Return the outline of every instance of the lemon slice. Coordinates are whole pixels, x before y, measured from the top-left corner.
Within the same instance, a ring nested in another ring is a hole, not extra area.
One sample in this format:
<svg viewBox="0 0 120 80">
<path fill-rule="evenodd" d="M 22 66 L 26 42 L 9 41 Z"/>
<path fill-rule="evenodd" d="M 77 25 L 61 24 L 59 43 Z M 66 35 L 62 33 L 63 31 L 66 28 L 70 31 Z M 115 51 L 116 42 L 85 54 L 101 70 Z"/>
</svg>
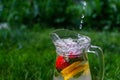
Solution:
<svg viewBox="0 0 120 80">
<path fill-rule="evenodd" d="M 83 71 L 88 68 L 88 62 L 84 63 L 86 64 L 82 64 L 80 63 L 82 62 L 78 61 L 73 63 L 72 64 L 61 71 L 61 73 L 64 78 L 64 80 L 67 80 L 71 78 L 77 74 Z"/>
</svg>

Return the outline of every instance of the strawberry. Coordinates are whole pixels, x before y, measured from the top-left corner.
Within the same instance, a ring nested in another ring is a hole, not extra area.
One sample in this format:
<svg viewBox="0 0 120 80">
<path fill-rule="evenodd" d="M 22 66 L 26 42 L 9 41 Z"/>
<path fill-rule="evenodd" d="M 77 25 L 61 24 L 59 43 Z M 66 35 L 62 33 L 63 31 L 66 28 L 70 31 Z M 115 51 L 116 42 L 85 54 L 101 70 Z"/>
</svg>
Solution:
<svg viewBox="0 0 120 80">
<path fill-rule="evenodd" d="M 69 63 L 65 60 L 63 56 L 58 56 L 56 60 L 56 69 L 59 71 L 67 67 L 68 65 L 69 67 Z"/>
</svg>

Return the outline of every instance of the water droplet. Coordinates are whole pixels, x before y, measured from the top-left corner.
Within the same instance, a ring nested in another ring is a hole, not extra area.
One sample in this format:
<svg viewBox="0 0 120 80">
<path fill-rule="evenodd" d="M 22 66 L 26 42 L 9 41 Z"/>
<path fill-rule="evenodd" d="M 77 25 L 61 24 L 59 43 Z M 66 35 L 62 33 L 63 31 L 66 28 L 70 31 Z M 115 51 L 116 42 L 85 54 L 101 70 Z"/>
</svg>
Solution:
<svg viewBox="0 0 120 80">
<path fill-rule="evenodd" d="M 83 1 L 81 2 L 83 6 L 83 10 L 85 10 L 86 6 L 87 5 L 85 1 Z"/>
<path fill-rule="evenodd" d="M 81 23 L 82 25 L 83 21 L 82 19 L 80 23 Z"/>
<path fill-rule="evenodd" d="M 82 29 L 82 24 L 80 24 L 79 29 Z"/>
<path fill-rule="evenodd" d="M 85 10 L 85 7 L 83 7 L 83 10 Z"/>
<path fill-rule="evenodd" d="M 83 6 L 86 6 L 86 2 L 84 1 L 82 1 Z"/>
<path fill-rule="evenodd" d="M 82 21 L 81 19 L 79 28 L 82 29 L 83 23 L 83 19 Z"/>
<path fill-rule="evenodd" d="M 83 19 L 85 17 L 84 14 L 80 17 Z"/>
<path fill-rule="evenodd" d="M 86 7 L 87 3 L 86 5 L 86 1 L 83 0 L 81 1 L 83 12 L 81 16 L 81 19 L 79 28 L 82 29 L 84 21 L 83 23 L 83 20 L 85 16 L 84 14 Z"/>
</svg>

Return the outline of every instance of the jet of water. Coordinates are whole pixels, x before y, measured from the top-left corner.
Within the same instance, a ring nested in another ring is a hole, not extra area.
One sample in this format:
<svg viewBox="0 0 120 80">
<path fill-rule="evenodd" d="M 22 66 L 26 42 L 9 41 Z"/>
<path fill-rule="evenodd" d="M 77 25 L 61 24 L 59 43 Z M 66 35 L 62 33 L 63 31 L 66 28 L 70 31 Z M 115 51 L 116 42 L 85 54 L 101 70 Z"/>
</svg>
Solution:
<svg viewBox="0 0 120 80">
<path fill-rule="evenodd" d="M 82 29 L 83 25 L 83 19 L 85 18 L 85 14 L 84 14 L 86 7 L 87 4 L 85 0 L 80 0 L 80 2 L 82 5 L 83 12 L 81 16 L 81 19 L 79 29 Z"/>
</svg>

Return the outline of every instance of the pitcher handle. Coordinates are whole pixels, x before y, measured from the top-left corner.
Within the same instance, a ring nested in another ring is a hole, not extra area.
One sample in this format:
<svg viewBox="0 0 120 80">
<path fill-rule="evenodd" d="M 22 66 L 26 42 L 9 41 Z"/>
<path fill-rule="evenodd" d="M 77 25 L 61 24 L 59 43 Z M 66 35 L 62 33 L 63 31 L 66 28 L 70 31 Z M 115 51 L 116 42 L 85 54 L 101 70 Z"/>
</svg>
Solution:
<svg viewBox="0 0 120 80">
<path fill-rule="evenodd" d="M 93 54 L 97 55 L 100 69 L 99 76 L 99 80 L 103 80 L 104 74 L 104 61 L 103 52 L 101 48 L 100 47 L 91 45 L 89 50 L 87 51 L 90 53 L 95 53 Z"/>
</svg>

